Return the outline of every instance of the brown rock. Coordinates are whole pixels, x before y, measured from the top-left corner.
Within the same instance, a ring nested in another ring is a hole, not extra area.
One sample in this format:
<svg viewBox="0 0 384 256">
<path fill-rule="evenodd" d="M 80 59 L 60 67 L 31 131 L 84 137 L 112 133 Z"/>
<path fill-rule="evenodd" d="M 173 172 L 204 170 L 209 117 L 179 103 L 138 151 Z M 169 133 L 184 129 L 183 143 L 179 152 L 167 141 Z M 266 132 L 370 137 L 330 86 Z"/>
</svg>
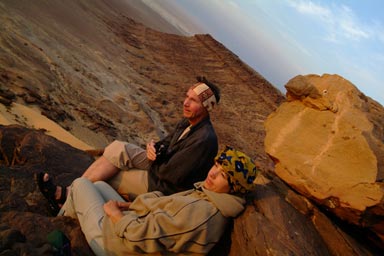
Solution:
<svg viewBox="0 0 384 256">
<path fill-rule="evenodd" d="M 348 81 L 338 75 L 325 75 L 321 76 L 309 75 L 304 77 L 300 76 L 293 79 L 287 85 L 288 95 L 294 94 L 288 102 L 282 104 L 274 113 L 270 115 L 265 123 L 266 131 L 265 145 L 266 151 L 276 162 L 276 174 L 300 193 L 326 207 L 341 218 L 349 221 L 354 224 L 370 228 L 383 238 L 384 230 L 377 227 L 383 227 L 383 181 L 381 177 L 384 170 L 381 159 L 384 151 L 383 137 L 377 136 L 377 129 L 371 119 L 371 105 L 378 106 L 372 100 L 368 99 L 354 86 Z M 321 97 L 313 97 L 307 93 L 308 83 L 312 86 L 311 92 L 316 90 L 323 93 Z M 380 111 L 381 115 L 384 111 L 382 107 Z M 301 86 L 307 87 L 300 91 Z M 290 90 L 295 87 L 294 93 Z"/>
<path fill-rule="evenodd" d="M 7 162 L 0 163 L 0 225 L 6 227 L 0 235 L 2 243 L 0 247 L 0 253 L 7 249 L 16 255 L 52 255 L 52 249 L 43 245 L 48 243 L 47 234 L 55 229 L 62 230 L 71 240 L 74 255 L 93 255 L 90 250 L 77 221 L 67 217 L 50 217 L 47 202 L 38 189 L 36 181 L 36 173 L 46 170 L 62 185 L 66 186 L 70 184 L 74 178 L 80 176 L 93 159 L 90 155 L 44 134 L 43 131 L 32 130 L 19 126 L 14 125 L 10 126 L 0 126 L 0 150 L 2 159 L 7 158 Z"/>
<path fill-rule="evenodd" d="M 149 139 L 166 135 L 181 116 L 181 105 L 186 89 L 195 82 L 195 76 L 204 75 L 222 89 L 222 101 L 211 115 L 221 147 L 228 144 L 248 153 L 257 161 L 264 174 L 271 178 L 270 184 L 258 187 L 256 200 L 252 200 L 245 213 L 235 220 L 233 231 L 225 236 L 219 246 L 212 251 L 211 255 L 238 255 L 279 255 L 293 253 L 297 255 L 330 255 L 345 251 L 354 255 L 373 255 L 374 247 L 362 236 L 355 236 L 356 232 L 344 233 L 337 223 L 331 220 L 306 198 L 298 195 L 275 178 L 273 163 L 264 150 L 265 129 L 263 125 L 268 115 L 286 99 L 277 89 L 210 35 L 197 35 L 188 37 L 169 33 L 177 31 L 137 1 L 102 0 L 64 1 L 56 0 L 32 2 L 3 0 L 0 5 L 0 20 L 4 26 L 0 33 L 0 47 L 8 55 L 0 60 L 0 79 L 2 88 L 9 88 L 16 96 L 12 101 L 24 104 L 29 102 L 63 127 L 96 148 L 102 148 L 114 139 L 126 140 L 141 145 Z M 45 201 L 34 182 L 36 173 L 48 169 L 55 179 L 66 185 L 81 174 L 93 159 L 86 153 L 72 148 L 38 131 L 13 126 L 1 127 L 0 176 L 0 221 L 10 229 L 17 230 L 27 238 L 25 243 L 16 242 L 12 252 L 5 250 L 0 253 L 13 253 L 17 255 L 49 255 L 50 248 L 46 241 L 46 234 L 53 229 L 62 230 L 71 240 L 74 255 L 92 255 L 85 241 L 77 222 L 69 218 L 49 217 Z M 369 145 L 377 145 L 375 138 L 384 137 L 381 107 L 360 95 L 369 106 L 367 115 L 374 125 L 375 137 L 369 137 Z M 303 84 L 308 86 L 304 93 L 307 104 L 318 109 L 335 111 L 333 100 L 318 102 L 313 90 L 313 83 L 302 80 Z M 382 210 L 376 207 L 370 211 L 371 217 L 378 216 Z M 328 238 L 323 230 L 332 230 L 332 225 L 337 232 L 331 232 Z M 147 27 L 142 23 L 151 23 L 156 30 Z M 383 166 L 384 157 L 378 161 L 378 166 Z M 299 87 L 296 94 L 301 95 Z M 383 178 L 383 172 L 377 176 Z"/>
<path fill-rule="evenodd" d="M 212 113 L 212 118 L 222 146 L 226 144 L 239 147 L 261 162 L 264 168 L 271 171 L 272 163 L 264 151 L 263 140 L 265 134 L 263 123 L 267 117 L 285 97 L 277 89 L 210 35 L 185 36 L 160 32 L 147 27 L 137 21 L 150 21 L 153 27 L 162 27 L 169 33 L 171 25 L 166 26 L 163 20 L 140 5 L 140 1 L 120 1 L 112 0 L 107 2 L 98 0 L 78 2 L 73 0 L 63 1 L 53 0 L 48 4 L 41 2 L 33 5 L 27 2 L 4 1 L 0 7 L 1 19 L 8 29 L 0 31 L 2 40 L 0 47 L 10 55 L 0 60 L 0 74 L 4 74 L 4 87 L 9 88 L 17 95 L 15 101 L 21 103 L 28 102 L 41 109 L 43 113 L 95 148 L 103 148 L 114 139 L 130 141 L 143 146 L 149 139 L 163 137 L 171 130 L 182 114 L 182 100 L 188 87 L 196 82 L 195 77 L 199 75 L 205 76 L 220 87 L 222 91 L 221 103 Z M 137 8 L 144 9 L 148 13 L 140 13 Z M 91 136 L 84 136 L 85 131 Z"/>
<path fill-rule="evenodd" d="M 244 213 L 236 219 L 232 235 L 232 241 L 230 255 L 370 255 L 375 252 L 368 250 L 363 247 L 352 237 L 334 223 L 314 205 L 307 199 L 291 190 L 279 179 L 276 177 L 263 184 L 258 186 L 253 200 Z"/>
</svg>

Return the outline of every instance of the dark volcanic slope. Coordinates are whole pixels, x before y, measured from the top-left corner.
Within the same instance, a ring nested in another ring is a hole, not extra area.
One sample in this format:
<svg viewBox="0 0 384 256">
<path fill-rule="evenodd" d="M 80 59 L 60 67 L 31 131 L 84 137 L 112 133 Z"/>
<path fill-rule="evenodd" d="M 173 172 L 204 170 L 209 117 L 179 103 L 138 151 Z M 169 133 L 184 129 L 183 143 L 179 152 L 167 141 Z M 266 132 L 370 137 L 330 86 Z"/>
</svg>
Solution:
<svg viewBox="0 0 384 256">
<path fill-rule="evenodd" d="M 143 143 L 153 136 L 161 136 L 172 128 L 173 124 L 181 117 L 181 106 L 185 91 L 194 82 L 197 75 L 204 75 L 222 88 L 222 101 L 220 107 L 213 112 L 212 116 L 221 144 L 230 144 L 249 153 L 266 166 L 270 163 L 263 149 L 264 132 L 263 121 L 281 102 L 284 98 L 280 92 L 255 71 L 245 64 L 235 55 L 209 35 L 198 35 L 190 37 L 158 32 L 145 26 L 129 17 L 133 13 L 144 21 L 143 5 L 139 9 L 119 1 L 87 0 L 76 1 L 42 0 L 33 2 L 5 0 L 0 3 L 0 88 L 4 90 L 9 89 L 17 94 L 16 101 L 39 106 L 43 113 L 85 141 L 98 147 L 102 147 L 115 138 Z M 158 28 L 167 26 L 162 19 Z"/>
</svg>

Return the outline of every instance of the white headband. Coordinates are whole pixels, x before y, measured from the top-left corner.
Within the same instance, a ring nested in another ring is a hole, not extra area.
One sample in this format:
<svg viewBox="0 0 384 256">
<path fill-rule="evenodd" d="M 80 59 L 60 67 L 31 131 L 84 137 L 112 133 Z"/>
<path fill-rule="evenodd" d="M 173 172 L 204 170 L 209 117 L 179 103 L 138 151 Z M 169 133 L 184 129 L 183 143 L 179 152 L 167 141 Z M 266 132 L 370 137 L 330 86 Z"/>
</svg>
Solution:
<svg viewBox="0 0 384 256">
<path fill-rule="evenodd" d="M 193 86 L 192 85 L 192 90 L 196 93 L 203 105 L 208 111 L 211 111 L 216 104 L 217 103 L 216 100 L 215 96 L 212 90 L 204 83 L 198 83 Z"/>
</svg>

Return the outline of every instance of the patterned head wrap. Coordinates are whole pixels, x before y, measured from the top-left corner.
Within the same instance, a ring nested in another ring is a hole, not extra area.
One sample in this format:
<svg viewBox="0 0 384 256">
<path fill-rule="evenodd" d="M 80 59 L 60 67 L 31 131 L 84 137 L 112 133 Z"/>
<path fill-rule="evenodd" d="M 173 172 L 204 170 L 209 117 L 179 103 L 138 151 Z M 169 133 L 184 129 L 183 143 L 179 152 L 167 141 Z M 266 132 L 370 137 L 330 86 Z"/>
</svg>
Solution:
<svg viewBox="0 0 384 256">
<path fill-rule="evenodd" d="M 191 87 L 191 88 L 197 95 L 205 108 L 209 111 L 211 111 L 216 104 L 217 104 L 215 95 L 214 94 L 210 87 L 208 86 L 204 83 L 196 83 L 196 84 Z"/>
<path fill-rule="evenodd" d="M 255 188 L 255 184 L 253 183 L 255 179 L 257 174 L 257 170 L 255 165 L 251 158 L 239 151 L 235 150 L 228 146 L 223 151 L 216 156 L 215 161 L 219 163 L 227 174 L 229 175 L 228 181 L 231 187 L 231 192 L 244 194 L 251 191 Z"/>
</svg>

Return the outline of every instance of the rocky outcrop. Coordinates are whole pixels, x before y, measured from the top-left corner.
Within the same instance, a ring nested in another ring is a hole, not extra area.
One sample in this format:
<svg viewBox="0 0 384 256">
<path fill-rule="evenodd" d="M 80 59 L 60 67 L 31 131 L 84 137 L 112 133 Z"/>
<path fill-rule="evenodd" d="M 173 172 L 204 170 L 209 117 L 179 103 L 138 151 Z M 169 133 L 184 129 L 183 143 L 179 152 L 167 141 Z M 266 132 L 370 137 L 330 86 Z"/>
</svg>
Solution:
<svg viewBox="0 0 384 256">
<path fill-rule="evenodd" d="M 248 206 L 243 214 L 235 220 L 231 242 L 230 255 L 338 255 L 378 255 L 381 249 L 378 248 L 366 238 L 366 233 L 346 227 L 341 223 L 336 221 L 330 216 L 325 213 L 309 200 L 293 191 L 277 177 L 273 177 L 257 187 L 252 203 Z"/>
<path fill-rule="evenodd" d="M 60 230 L 70 239 L 73 255 L 92 255 L 77 221 L 67 217 L 55 217 L 50 214 L 47 202 L 39 191 L 36 182 L 36 174 L 43 170 L 48 170 L 52 176 L 59 184 L 68 185 L 75 178 L 81 175 L 84 169 L 93 161 L 93 157 L 85 152 L 78 150 L 47 135 L 42 131 L 34 130 L 19 126 L 0 126 L 0 149 L 1 153 L 0 184 L 0 254 L 9 255 L 53 255 L 52 245 L 48 241 L 48 234 L 55 230 Z M 249 203 L 244 213 L 234 220 L 232 227 L 230 226 L 218 245 L 208 255 L 354 255 L 376 255 L 379 247 L 365 238 L 366 233 L 356 229 L 351 232 L 341 223 L 335 221 L 304 196 L 297 194 L 278 178 L 263 171 L 258 178 L 256 192 L 248 198 Z M 5 164 L 4 159 L 9 159 Z"/>
<path fill-rule="evenodd" d="M 154 13 L 140 13 L 135 7 L 135 1 L 67 0 L 38 1 L 32 4 L 27 1 L 15 1 L 5 0 L 0 3 L 0 21 L 3 25 L 0 30 L 0 87 L 4 92 L 9 88 L 15 95 L 12 101 L 36 106 L 44 114 L 87 143 L 101 149 L 115 138 L 143 145 L 151 138 L 162 137 L 171 130 L 182 114 L 182 102 L 187 88 L 195 82 L 195 76 L 205 76 L 221 88 L 222 96 L 220 105 L 211 115 L 222 145 L 228 144 L 240 147 L 272 171 L 272 164 L 264 151 L 262 141 L 264 134 L 263 120 L 285 99 L 283 95 L 257 72 L 245 64 L 235 55 L 209 35 L 184 36 L 164 33 L 148 28 L 130 17 L 138 17 L 152 19 Z"/>
<path fill-rule="evenodd" d="M 353 85 L 345 79 L 337 75 L 310 75 L 295 77 L 286 84 L 287 94 L 287 102 L 281 104 L 277 110 L 269 116 L 265 123 L 266 131 L 265 145 L 266 151 L 276 162 L 275 171 L 277 175 L 298 192 L 322 206 L 340 218 L 375 233 L 379 241 L 384 242 L 384 185 L 383 181 L 384 167 L 384 135 L 383 131 L 384 123 L 384 109 L 376 102 L 366 97 Z"/>
<path fill-rule="evenodd" d="M 64 185 L 69 185 L 73 179 L 81 175 L 84 169 L 93 161 L 93 157 L 54 138 L 46 135 L 40 130 L 32 130 L 21 126 L 0 126 L 0 235 L 0 255 L 54 255 L 54 250 L 47 238 L 48 234 L 56 229 L 65 233 L 71 241 L 71 247 L 75 255 L 92 255 L 92 252 L 88 246 L 77 221 L 67 217 L 58 217 L 52 218 L 46 201 L 38 189 L 36 181 L 37 173 L 47 171 L 53 175 L 57 181 Z"/>
<path fill-rule="evenodd" d="M 222 99 L 219 107 L 211 115 L 221 146 L 228 144 L 246 152 L 254 158 L 262 171 L 256 193 L 250 199 L 246 211 L 234 221 L 233 229 L 229 230 L 219 246 L 212 251 L 210 255 L 376 255 L 381 245 L 367 239 L 365 230 L 333 218 L 336 214 L 318 207 L 315 198 L 303 193 L 299 195 L 274 175 L 274 164 L 264 149 L 265 130 L 264 121 L 286 99 L 277 89 L 222 45 L 209 35 L 197 35 L 190 37 L 164 33 L 151 29 L 131 17 L 138 17 L 143 23 L 148 14 L 138 12 L 131 4 L 138 1 L 100 0 L 78 0 L 22 1 L 3 0 L 0 4 L 0 101 L 6 108 L 12 108 L 14 102 L 33 107 L 75 135 L 100 150 L 114 138 L 143 144 L 150 138 L 163 137 L 181 116 L 181 104 L 185 91 L 195 80 L 195 76 L 202 75 L 221 87 Z M 44 199 L 37 189 L 34 176 L 43 169 L 48 171 L 65 186 L 81 174 L 94 158 L 30 127 L 12 126 L 1 126 L 0 175 L 0 255 L 50 255 L 52 251 L 45 236 L 54 229 L 62 230 L 70 239 L 74 255 L 92 255 L 75 220 L 50 216 Z M 369 107 L 367 115 L 373 124 L 375 137 L 370 137 L 369 145 L 376 145 L 375 139 L 383 135 L 382 112 L 379 105 L 359 94 Z M 334 114 L 339 110 L 329 100 L 321 103 L 309 99 L 307 104 Z M 304 94 L 315 98 L 324 95 L 322 90 L 317 92 L 309 88 Z M 301 98 L 300 87 L 295 89 L 292 97 Z M 18 116 L 19 123 L 27 126 L 23 116 Z M 375 212 L 371 211 L 372 216 L 380 216 Z"/>
</svg>

